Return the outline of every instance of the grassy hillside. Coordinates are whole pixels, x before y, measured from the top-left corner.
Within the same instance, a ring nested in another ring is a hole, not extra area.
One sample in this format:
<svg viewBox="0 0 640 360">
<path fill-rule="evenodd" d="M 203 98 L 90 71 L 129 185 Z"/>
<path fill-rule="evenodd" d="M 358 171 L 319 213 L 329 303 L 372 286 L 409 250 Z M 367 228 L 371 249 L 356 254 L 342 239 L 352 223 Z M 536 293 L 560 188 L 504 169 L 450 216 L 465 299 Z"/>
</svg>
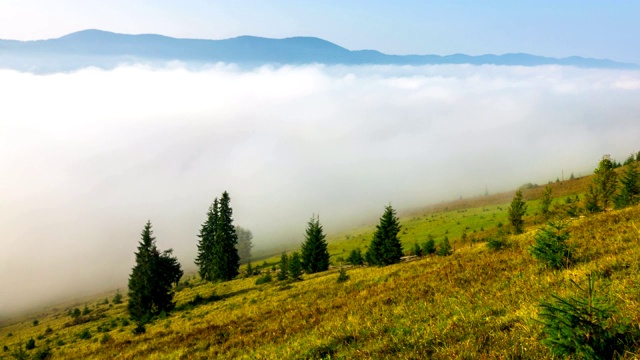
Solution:
<svg viewBox="0 0 640 360">
<path fill-rule="evenodd" d="M 91 312 L 74 320 L 67 313 L 77 306 L 81 311 L 85 304 L 62 307 L 37 316 L 38 323 L 34 325 L 34 317 L 0 328 L 0 359 L 7 358 L 30 339 L 35 339 L 35 348 L 25 352 L 32 357 L 49 348 L 53 358 L 67 359 L 140 358 L 162 359 L 223 358 L 269 359 L 328 358 L 474 358 L 540 358 L 552 358 L 550 351 L 541 344 L 542 326 L 537 320 L 539 302 L 554 293 L 565 295 L 573 292 L 570 279 L 583 284 L 586 274 L 593 272 L 598 277 L 600 286 L 616 298 L 619 310 L 616 320 L 626 319 L 634 324 L 640 324 L 640 223 L 640 206 L 572 220 L 569 226 L 571 242 L 577 246 L 577 263 L 568 270 L 556 271 L 543 268 L 527 251 L 537 231 L 537 198 L 541 195 L 542 187 L 525 190 L 529 205 L 528 230 L 525 234 L 509 237 L 510 247 L 500 251 L 489 250 L 484 241 L 495 231 L 498 223 L 506 224 L 506 208 L 514 193 L 499 194 L 423 209 L 403 217 L 401 238 L 406 248 L 431 234 L 438 240 L 447 235 L 457 250 L 449 257 L 426 256 L 418 260 L 381 268 L 367 267 L 349 268 L 347 282 L 337 283 L 337 269 L 313 275 L 305 275 L 302 282 L 274 282 L 256 286 L 256 277 L 215 284 L 202 283 L 194 277 L 185 280 L 176 292 L 177 309 L 148 325 L 144 334 L 133 335 L 134 324 L 128 322 L 124 304 L 105 304 L 102 298 L 87 304 Z M 330 237 L 332 263 L 337 264 L 351 249 L 368 245 L 373 230 L 372 226 Z M 588 178 L 553 184 L 558 205 L 568 195 L 583 192 Z M 468 235 L 466 243 L 459 240 L 464 231 Z"/>
</svg>

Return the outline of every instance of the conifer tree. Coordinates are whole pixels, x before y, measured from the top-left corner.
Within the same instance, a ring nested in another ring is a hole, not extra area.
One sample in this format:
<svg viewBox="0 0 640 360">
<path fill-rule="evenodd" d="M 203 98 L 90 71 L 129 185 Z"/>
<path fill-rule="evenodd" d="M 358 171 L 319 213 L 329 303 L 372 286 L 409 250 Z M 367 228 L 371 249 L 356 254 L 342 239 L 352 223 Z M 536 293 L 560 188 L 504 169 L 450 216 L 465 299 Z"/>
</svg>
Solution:
<svg viewBox="0 0 640 360">
<path fill-rule="evenodd" d="M 288 268 L 289 276 L 289 278 L 293 281 L 298 281 L 302 279 L 303 267 L 299 254 L 296 252 L 294 252 L 291 257 Z"/>
<path fill-rule="evenodd" d="M 447 236 L 445 236 L 442 241 L 439 245 L 437 251 L 437 255 L 442 256 L 448 256 L 452 254 L 453 250 L 451 245 Z"/>
<path fill-rule="evenodd" d="M 247 277 L 251 277 L 254 273 L 254 271 L 251 263 L 250 261 L 247 263 L 245 275 Z"/>
<path fill-rule="evenodd" d="M 401 228 L 398 219 L 395 214 L 395 210 L 390 205 L 385 207 L 385 211 L 383 215 L 380 219 L 380 223 L 376 227 L 373 239 L 369 247 L 367 254 L 367 260 L 378 266 L 383 266 L 398 263 L 403 255 L 402 244 L 398 238 L 398 234 Z"/>
<path fill-rule="evenodd" d="M 289 259 L 286 253 L 283 252 L 281 256 L 280 262 L 279 269 L 280 270 L 277 277 L 280 281 L 286 280 L 288 278 L 289 266 Z"/>
<path fill-rule="evenodd" d="M 347 258 L 346 261 L 351 264 L 354 265 L 363 265 L 364 261 L 364 259 L 361 251 L 360 248 L 356 248 L 358 249 L 353 249 L 350 254 Z"/>
<path fill-rule="evenodd" d="M 422 254 L 422 250 L 420 246 L 416 243 L 414 243 L 413 248 L 411 252 L 411 254 L 417 256 L 421 256 Z"/>
<path fill-rule="evenodd" d="M 602 209 L 607 209 L 613 199 L 617 186 L 617 175 L 614 170 L 616 166 L 615 161 L 613 161 L 609 155 L 604 155 L 598 166 L 594 171 L 593 183 L 595 188 L 595 193 L 597 194 L 600 201 L 598 204 Z"/>
<path fill-rule="evenodd" d="M 543 195 L 541 201 L 541 212 L 542 216 L 544 219 L 548 219 L 550 215 L 550 207 L 552 203 L 552 189 L 550 185 L 547 185 L 544 190 Z"/>
<path fill-rule="evenodd" d="M 422 247 L 422 254 L 427 255 L 434 254 L 436 251 L 435 241 L 432 235 L 429 235 L 427 240 L 425 242 Z"/>
<path fill-rule="evenodd" d="M 599 196 L 597 192 L 594 187 L 595 186 L 590 185 L 586 194 L 585 195 L 585 200 L 584 204 L 585 206 L 585 210 L 590 213 L 596 213 L 602 211 L 602 209 L 600 206 Z"/>
<path fill-rule="evenodd" d="M 301 248 L 301 260 L 304 271 L 310 274 L 328 270 L 329 266 L 329 254 L 322 227 L 319 222 L 319 216 L 312 216 L 307 225 L 305 232 L 305 240 Z"/>
<path fill-rule="evenodd" d="M 636 163 L 632 161 L 627 167 L 625 172 L 620 179 L 620 183 L 621 187 L 620 192 L 615 198 L 614 201 L 617 208 L 622 208 L 628 206 L 637 204 L 640 200 L 640 176 L 636 167 Z"/>
<path fill-rule="evenodd" d="M 535 243 L 528 249 L 532 256 L 549 267 L 555 269 L 560 269 L 568 267 L 573 262 L 573 247 L 567 243 L 570 236 L 566 228 L 566 223 L 559 222 L 557 223 L 551 222 L 540 230 L 535 236 Z"/>
<path fill-rule="evenodd" d="M 171 256 L 172 250 L 170 249 L 162 253 L 158 250 L 152 233 L 150 220 L 145 226 L 143 230 L 136 255 L 136 263 L 129 278 L 129 301 L 127 305 L 127 309 L 132 319 L 141 324 L 146 322 L 163 311 L 167 312 L 174 308 L 172 286 L 178 283 L 183 274 L 180 265 L 175 257 Z"/>
<path fill-rule="evenodd" d="M 229 194 L 225 191 L 222 195 L 219 204 L 219 209 L 218 220 L 216 225 L 214 242 L 212 248 L 212 266 L 211 273 L 214 280 L 228 281 L 236 277 L 239 273 L 239 257 L 237 249 L 237 236 L 233 222 L 233 212 L 230 206 L 230 199 Z"/>
<path fill-rule="evenodd" d="M 250 262 L 251 254 L 251 250 L 253 246 L 252 242 L 253 236 L 250 230 L 237 225 L 235 228 L 238 239 L 237 242 L 237 249 L 241 264 L 242 263 L 246 263 Z"/>
<path fill-rule="evenodd" d="M 523 216 L 526 214 L 527 206 L 523 198 L 522 191 L 518 190 L 515 195 L 508 209 L 509 220 L 516 234 L 520 234 L 524 232 L 524 223 Z"/>
<path fill-rule="evenodd" d="M 614 318 L 618 311 L 615 303 L 608 294 L 604 296 L 597 294 L 594 277 L 589 273 L 586 286 L 581 286 L 572 279 L 570 280 L 578 291 L 576 296 L 564 297 L 557 295 L 551 295 L 552 300 L 540 303 L 540 316 L 546 338 L 542 340 L 543 344 L 549 347 L 554 355 L 558 355 L 564 358 L 587 359 L 618 359 L 624 354 L 627 346 L 634 343 L 632 330 L 625 322 Z"/>
<path fill-rule="evenodd" d="M 198 253 L 195 262 L 198 267 L 200 277 L 204 280 L 210 281 L 213 280 L 213 260 L 212 253 L 215 242 L 215 238 L 219 215 L 219 203 L 217 198 L 215 198 L 207 213 L 207 220 L 202 225 L 199 236 L 200 239 L 197 245 Z"/>
</svg>

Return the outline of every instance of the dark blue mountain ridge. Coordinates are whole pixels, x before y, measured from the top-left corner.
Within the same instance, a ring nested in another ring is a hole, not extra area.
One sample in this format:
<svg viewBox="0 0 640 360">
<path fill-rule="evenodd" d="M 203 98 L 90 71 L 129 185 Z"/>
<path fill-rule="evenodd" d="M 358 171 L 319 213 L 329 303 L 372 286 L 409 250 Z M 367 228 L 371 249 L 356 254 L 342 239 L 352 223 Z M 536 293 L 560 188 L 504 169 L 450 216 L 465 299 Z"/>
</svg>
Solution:
<svg viewBox="0 0 640 360">
<path fill-rule="evenodd" d="M 243 36 L 222 40 L 182 39 L 153 34 L 129 35 L 92 29 L 77 32 L 53 39 L 28 41 L 0 40 L 0 67 L 24 71 L 41 72 L 72 70 L 89 66 L 111 68 L 123 63 L 138 62 L 163 62 L 175 60 L 194 64 L 223 63 L 234 63 L 241 66 L 282 65 L 320 64 L 335 65 L 409 65 L 454 64 L 526 66 L 559 65 L 593 68 L 639 69 L 638 65 L 607 60 L 578 57 L 556 58 L 520 53 L 497 55 L 490 54 L 474 56 L 464 54 L 440 55 L 388 55 L 375 50 L 360 50 L 352 51 L 325 40 L 313 37 L 296 37 L 277 39 L 249 36 Z"/>
</svg>

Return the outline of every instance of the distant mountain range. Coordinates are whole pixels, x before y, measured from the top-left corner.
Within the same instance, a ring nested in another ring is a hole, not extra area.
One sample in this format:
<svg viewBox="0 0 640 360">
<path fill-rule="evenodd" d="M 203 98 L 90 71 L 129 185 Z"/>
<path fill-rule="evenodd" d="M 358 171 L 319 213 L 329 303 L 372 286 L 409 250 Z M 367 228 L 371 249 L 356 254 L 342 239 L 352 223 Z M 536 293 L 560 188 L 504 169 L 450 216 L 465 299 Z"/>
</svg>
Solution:
<svg viewBox="0 0 640 360">
<path fill-rule="evenodd" d="M 253 67 L 267 64 L 278 65 L 296 65 L 318 63 L 330 65 L 421 65 L 452 64 L 537 66 L 542 65 L 560 65 L 593 68 L 639 69 L 638 65 L 607 60 L 578 57 L 556 58 L 520 53 L 497 55 L 491 54 L 476 56 L 462 54 L 444 55 L 389 55 L 373 50 L 349 50 L 322 39 L 311 37 L 297 37 L 278 39 L 244 36 L 222 40 L 181 39 L 152 34 L 138 35 L 120 34 L 98 30 L 85 30 L 54 39 L 30 41 L 0 40 L 0 67 L 39 73 L 76 70 L 85 67 L 113 68 L 121 64 L 139 62 L 162 63 L 175 60 L 195 65 L 201 65 L 220 62 L 237 64 L 243 67 Z"/>
</svg>

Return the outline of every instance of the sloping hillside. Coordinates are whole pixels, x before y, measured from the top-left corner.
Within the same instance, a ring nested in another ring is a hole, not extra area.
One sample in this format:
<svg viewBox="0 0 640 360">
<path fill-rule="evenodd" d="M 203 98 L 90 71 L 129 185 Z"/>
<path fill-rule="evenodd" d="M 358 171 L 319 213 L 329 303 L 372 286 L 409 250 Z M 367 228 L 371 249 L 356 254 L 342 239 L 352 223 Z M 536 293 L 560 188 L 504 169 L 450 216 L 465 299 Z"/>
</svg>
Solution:
<svg viewBox="0 0 640 360">
<path fill-rule="evenodd" d="M 475 241 L 455 242 L 456 252 L 448 257 L 426 256 L 418 260 L 381 268 L 371 267 L 348 268 L 348 281 L 337 283 L 338 269 L 314 275 L 305 275 L 302 282 L 271 282 L 256 286 L 257 276 L 217 284 L 203 283 L 193 277 L 183 282 L 176 294 L 176 311 L 147 325 L 145 334 L 133 335 L 134 324 L 128 322 L 124 303 L 115 305 L 101 300 L 88 304 L 89 313 L 73 319 L 68 314 L 74 306 L 69 306 L 38 315 L 36 326 L 31 318 L 0 329 L 0 344 L 6 347 L 0 358 L 8 358 L 30 339 L 35 339 L 35 348 L 24 352 L 33 355 L 48 348 L 54 359 L 124 358 L 182 359 L 201 358 L 293 359 L 302 358 L 461 358 L 552 358 L 551 352 L 541 344 L 542 326 L 537 320 L 540 301 L 554 294 L 566 295 L 574 292 L 569 280 L 584 283 L 587 274 L 592 273 L 598 278 L 600 288 L 616 299 L 619 312 L 614 320 L 640 324 L 640 263 L 640 228 L 640 206 L 571 220 L 569 225 L 570 241 L 576 245 L 577 262 L 570 269 L 561 271 L 545 269 L 527 252 L 537 231 L 531 216 L 527 233 L 507 238 L 511 246 L 499 251 L 490 250 L 479 234 Z M 481 234 L 480 226 L 473 228 L 481 215 L 493 212 L 503 214 L 506 210 L 487 204 L 483 207 L 426 213 L 403 219 L 405 245 L 434 232 L 448 231 L 455 240 L 455 230 Z M 355 244 L 368 244 L 367 228 L 345 235 L 345 241 L 332 243 L 333 262 Z M 487 224 L 500 220 L 487 215 Z M 531 213 L 537 210 L 530 202 Z"/>
</svg>

